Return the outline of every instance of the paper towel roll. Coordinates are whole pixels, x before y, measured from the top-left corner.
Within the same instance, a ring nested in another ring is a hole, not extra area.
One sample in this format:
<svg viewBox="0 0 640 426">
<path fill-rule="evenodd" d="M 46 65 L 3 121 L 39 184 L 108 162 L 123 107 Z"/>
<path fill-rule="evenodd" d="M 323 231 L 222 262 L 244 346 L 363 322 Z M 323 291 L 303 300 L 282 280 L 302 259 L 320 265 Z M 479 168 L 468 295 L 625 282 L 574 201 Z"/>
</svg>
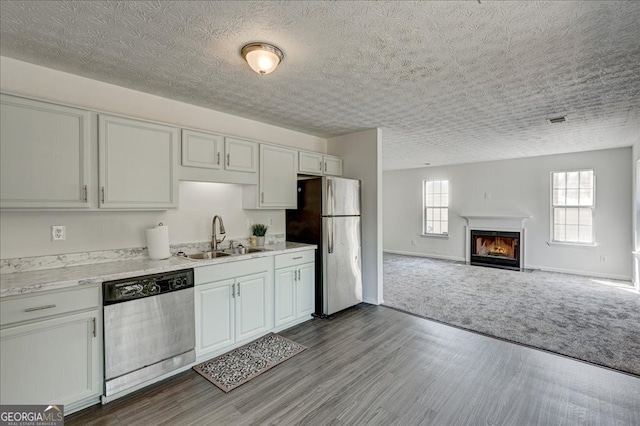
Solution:
<svg viewBox="0 0 640 426">
<path fill-rule="evenodd" d="M 150 259 L 155 260 L 166 259 L 171 256 L 169 245 L 169 240 L 168 227 L 161 224 L 145 231 L 149 256 Z"/>
</svg>

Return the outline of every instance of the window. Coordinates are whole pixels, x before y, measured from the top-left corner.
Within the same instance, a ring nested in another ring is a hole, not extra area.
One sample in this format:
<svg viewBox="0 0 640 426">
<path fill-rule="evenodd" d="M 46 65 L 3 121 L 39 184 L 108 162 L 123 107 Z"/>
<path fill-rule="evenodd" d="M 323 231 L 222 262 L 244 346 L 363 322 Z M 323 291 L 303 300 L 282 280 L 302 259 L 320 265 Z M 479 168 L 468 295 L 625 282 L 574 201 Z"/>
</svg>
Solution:
<svg viewBox="0 0 640 426">
<path fill-rule="evenodd" d="M 424 181 L 424 227 L 423 234 L 448 235 L 448 217 L 449 195 L 449 180 L 438 180 L 436 181 Z"/>
<path fill-rule="evenodd" d="M 593 222 L 595 202 L 595 177 L 594 170 L 581 170 L 583 171 L 552 172 L 552 241 L 565 243 L 594 244 Z"/>
</svg>

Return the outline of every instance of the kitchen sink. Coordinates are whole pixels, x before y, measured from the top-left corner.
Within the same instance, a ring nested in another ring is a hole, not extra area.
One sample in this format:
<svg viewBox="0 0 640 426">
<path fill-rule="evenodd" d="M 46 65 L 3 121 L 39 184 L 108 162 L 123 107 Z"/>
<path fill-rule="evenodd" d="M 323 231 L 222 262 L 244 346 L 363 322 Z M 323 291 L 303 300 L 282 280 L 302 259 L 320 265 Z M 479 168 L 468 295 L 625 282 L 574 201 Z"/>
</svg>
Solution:
<svg viewBox="0 0 640 426">
<path fill-rule="evenodd" d="M 242 248 L 237 247 L 233 249 L 227 249 L 223 250 L 224 253 L 236 255 L 248 254 L 262 252 L 269 251 L 269 249 L 264 248 L 244 247 L 244 254 L 241 249 Z"/>
<path fill-rule="evenodd" d="M 231 254 L 220 251 L 205 251 L 207 252 L 203 252 L 185 255 L 186 258 L 197 260 L 205 260 L 217 258 L 222 257 L 231 256 L 229 255 Z"/>
<path fill-rule="evenodd" d="M 221 250 L 215 251 L 207 251 L 196 253 L 191 254 L 187 254 L 179 253 L 178 256 L 179 256 L 194 260 L 206 260 L 224 257 L 255 253 L 269 251 L 271 249 L 250 247 L 245 247 L 243 254 L 239 248 Z"/>
</svg>

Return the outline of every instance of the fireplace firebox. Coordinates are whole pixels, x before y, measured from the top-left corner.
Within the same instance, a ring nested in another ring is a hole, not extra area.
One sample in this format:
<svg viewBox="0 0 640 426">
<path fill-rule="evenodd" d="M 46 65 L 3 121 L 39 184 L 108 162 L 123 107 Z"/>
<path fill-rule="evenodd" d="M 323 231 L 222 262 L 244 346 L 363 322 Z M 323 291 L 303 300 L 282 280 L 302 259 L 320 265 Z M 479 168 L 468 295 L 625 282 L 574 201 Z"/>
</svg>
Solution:
<svg viewBox="0 0 640 426">
<path fill-rule="evenodd" d="M 515 232 L 476 230 L 470 230 L 470 264 L 475 265 L 486 266 L 514 270 L 520 270 L 520 232 Z"/>
</svg>

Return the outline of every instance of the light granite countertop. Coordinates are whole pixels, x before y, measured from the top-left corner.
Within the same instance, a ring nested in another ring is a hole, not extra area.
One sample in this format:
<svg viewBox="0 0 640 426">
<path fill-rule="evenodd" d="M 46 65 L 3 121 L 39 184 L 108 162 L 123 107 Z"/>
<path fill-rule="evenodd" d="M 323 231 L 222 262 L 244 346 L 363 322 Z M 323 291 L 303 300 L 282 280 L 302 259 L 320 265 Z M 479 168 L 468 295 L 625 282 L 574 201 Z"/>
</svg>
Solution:
<svg viewBox="0 0 640 426">
<path fill-rule="evenodd" d="M 96 284 L 100 284 L 105 281 L 198 267 L 215 264 L 220 264 L 250 259 L 277 255 L 286 252 L 316 249 L 316 245 L 287 242 L 281 242 L 266 246 L 266 251 L 242 255 L 236 255 L 204 260 L 194 260 L 182 257 L 173 256 L 165 260 L 134 259 L 84 265 L 62 267 L 4 274 L 0 274 L 0 298 L 4 297 L 31 293 L 41 291 Z"/>
</svg>

